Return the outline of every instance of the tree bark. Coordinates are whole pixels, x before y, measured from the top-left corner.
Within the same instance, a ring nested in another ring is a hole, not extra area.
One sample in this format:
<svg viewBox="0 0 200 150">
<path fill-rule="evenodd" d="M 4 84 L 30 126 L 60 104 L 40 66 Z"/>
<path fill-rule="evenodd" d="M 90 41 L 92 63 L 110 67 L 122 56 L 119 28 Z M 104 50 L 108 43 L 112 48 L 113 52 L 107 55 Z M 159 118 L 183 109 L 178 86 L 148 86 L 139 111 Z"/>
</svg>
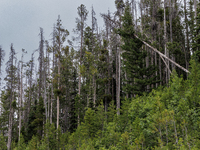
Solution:
<svg viewBox="0 0 200 150">
<path fill-rule="evenodd" d="M 21 75 L 20 88 L 20 95 L 19 108 L 19 139 L 20 141 L 21 127 L 21 113 L 22 99 L 22 89 L 23 79 L 22 75 L 23 65 L 23 55 L 22 53 L 21 64 L 21 72 L 20 77 Z"/>
<path fill-rule="evenodd" d="M 189 37 L 188 24 L 187 14 L 186 5 L 186 0 L 184 0 L 184 10 L 185 14 L 184 12 L 185 17 L 186 31 L 186 36 L 187 50 L 185 51 L 186 61 L 186 69 L 190 68 L 189 67 L 188 61 L 187 63 L 188 57 L 186 56 L 188 56 L 190 51 L 189 42 Z"/>
<path fill-rule="evenodd" d="M 167 42 L 167 36 L 166 31 L 167 33 L 166 20 L 166 0 L 164 0 L 164 42 L 165 56 L 169 57 L 168 55 L 167 44 L 166 46 Z M 166 85 L 168 83 L 169 77 L 169 73 L 167 67 L 167 65 L 165 70 L 166 74 Z M 169 65 L 168 60 L 166 60 L 167 64 L 168 65 Z"/>
<path fill-rule="evenodd" d="M 195 17 L 194 15 L 195 19 L 195 25 L 196 23 L 197 11 L 197 4 L 196 0 L 194 0 L 194 5 Z"/>
<path fill-rule="evenodd" d="M 59 29 L 59 41 L 58 45 L 59 43 L 58 52 L 58 90 L 60 94 L 60 74 L 61 76 L 60 69 L 60 64 L 61 66 L 60 61 L 60 59 L 61 55 L 60 57 L 61 53 L 61 46 L 60 39 L 61 41 L 60 37 L 61 39 L 60 34 L 61 36 L 60 31 Z M 59 126 L 59 103 L 60 105 L 59 100 L 59 95 L 57 95 L 57 130 Z"/>
<path fill-rule="evenodd" d="M 170 22 L 170 42 L 173 43 L 173 34 L 172 31 L 173 33 L 172 26 L 172 20 L 173 8 L 172 4 L 173 6 L 172 1 L 173 0 L 169 0 L 170 4 L 170 12 L 169 16 Z M 173 53 L 172 58 L 172 60 L 175 61 L 175 57 Z M 175 69 L 175 65 L 173 63 L 172 66 L 172 70 Z"/>
<path fill-rule="evenodd" d="M 116 60 L 116 96 L 117 110 L 117 115 L 120 115 L 120 70 L 121 72 L 120 68 L 121 62 L 120 55 L 121 51 L 120 53 L 120 48 L 118 49 L 117 47 Z"/>
</svg>

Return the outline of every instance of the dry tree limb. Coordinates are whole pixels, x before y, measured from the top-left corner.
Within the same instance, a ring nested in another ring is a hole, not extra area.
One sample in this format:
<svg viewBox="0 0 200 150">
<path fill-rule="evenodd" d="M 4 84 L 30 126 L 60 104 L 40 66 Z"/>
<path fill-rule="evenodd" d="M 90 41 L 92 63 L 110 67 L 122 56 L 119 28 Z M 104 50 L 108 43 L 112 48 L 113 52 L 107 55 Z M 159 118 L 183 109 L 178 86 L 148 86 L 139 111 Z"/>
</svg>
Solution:
<svg viewBox="0 0 200 150">
<path fill-rule="evenodd" d="M 147 46 L 153 50 L 157 53 L 158 53 L 160 57 L 161 57 L 168 69 L 169 69 L 169 67 L 164 60 L 163 57 L 168 60 L 179 68 L 186 72 L 187 73 L 191 73 L 189 71 L 175 62 L 163 54 L 155 48 L 150 45 L 146 42 L 142 40 L 136 35 L 134 33 L 134 36 L 140 40 Z M 116 25 L 117 24 L 119 23 L 109 18 L 105 14 L 101 14 L 102 17 L 104 17 L 109 20 Z M 147 37 L 148 37 L 146 34 L 144 35 Z M 170 69 L 169 71 L 171 72 Z M 114 26 L 113 28 L 115 28 Z M 123 54 L 123 51 L 122 52 Z"/>
<path fill-rule="evenodd" d="M 169 67 L 163 57 L 159 54 L 159 55 L 165 64 L 170 74 L 171 74 L 171 71 Z"/>
<path fill-rule="evenodd" d="M 161 59 L 163 57 L 168 60 L 179 68 L 186 72 L 187 73 L 191 73 L 189 71 L 175 62 L 163 54 L 155 48 L 150 45 L 146 42 L 142 40 L 136 35 L 133 35 L 140 40 L 147 46 L 153 50 L 161 56 L 162 56 Z"/>
</svg>

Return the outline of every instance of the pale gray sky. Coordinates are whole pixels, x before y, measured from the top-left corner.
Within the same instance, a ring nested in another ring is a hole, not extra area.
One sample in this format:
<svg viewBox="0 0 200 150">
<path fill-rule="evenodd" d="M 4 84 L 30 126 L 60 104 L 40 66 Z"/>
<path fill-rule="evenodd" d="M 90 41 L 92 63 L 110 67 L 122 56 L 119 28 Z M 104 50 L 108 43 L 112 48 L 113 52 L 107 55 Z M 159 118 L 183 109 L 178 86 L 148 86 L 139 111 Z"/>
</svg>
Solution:
<svg viewBox="0 0 200 150">
<path fill-rule="evenodd" d="M 91 8 L 93 4 L 99 26 L 103 28 L 103 20 L 100 16 L 100 13 L 107 13 L 108 8 L 112 14 L 116 11 L 115 6 L 114 0 L 0 0 L 0 20 L 1 18 L 0 27 L 0 44 L 5 51 L 7 56 L 5 61 L 6 63 L 10 50 L 10 46 L 12 42 L 15 50 L 20 54 L 22 48 L 28 51 L 28 53 L 26 56 L 26 60 L 30 59 L 31 54 L 34 50 L 38 48 L 39 44 L 39 36 L 40 27 L 44 28 L 44 34 L 45 40 L 51 39 L 51 35 L 53 27 L 53 25 L 56 21 L 59 14 L 62 21 L 63 26 L 72 34 L 72 29 L 76 27 L 75 18 L 78 17 L 77 11 L 77 7 L 84 4 L 89 12 L 87 24 L 92 25 L 90 20 L 91 16 Z M 22 56 L 18 56 L 19 59 Z M 72 36 L 70 35 L 69 38 Z"/>
</svg>

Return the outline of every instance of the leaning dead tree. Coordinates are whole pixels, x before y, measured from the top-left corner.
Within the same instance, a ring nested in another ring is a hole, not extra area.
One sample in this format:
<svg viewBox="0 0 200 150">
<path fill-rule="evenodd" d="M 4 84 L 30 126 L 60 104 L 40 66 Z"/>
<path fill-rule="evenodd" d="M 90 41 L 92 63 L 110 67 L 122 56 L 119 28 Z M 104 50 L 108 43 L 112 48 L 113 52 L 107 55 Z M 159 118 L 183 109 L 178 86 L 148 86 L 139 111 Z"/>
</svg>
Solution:
<svg viewBox="0 0 200 150">
<path fill-rule="evenodd" d="M 163 58 L 163 57 L 175 65 L 179 68 L 186 72 L 187 73 L 191 73 L 189 71 L 175 62 L 169 58 L 165 55 L 163 54 L 155 48 L 150 45 L 146 42 L 142 40 L 136 35 L 134 35 L 134 36 L 144 43 L 144 44 L 153 50 L 157 53 L 158 53 L 160 57 L 161 57 L 165 64 L 166 65 L 168 66 L 165 62 Z M 171 72 L 170 69 L 169 71 Z M 168 68 L 169 70 L 169 67 Z"/>
<path fill-rule="evenodd" d="M 190 73 L 188 70 L 181 66 L 171 59 L 162 53 L 152 46 L 140 38 L 135 34 L 133 35 L 140 40 L 144 44 L 148 47 L 150 48 L 157 53 L 158 53 L 161 58 L 165 64 L 171 74 L 170 68 L 169 70 L 169 65 L 167 63 L 164 59 L 164 58 L 169 61 L 176 66 L 184 71 L 184 72 L 189 73 Z M 118 23 L 119 25 L 119 22 L 118 22 L 114 20 L 113 20 L 107 16 L 103 14 L 101 16 L 106 18 L 111 21 L 110 22 L 110 23 L 113 29 L 114 28 L 115 28 Z M 146 34 L 145 35 L 146 37 Z M 123 51 L 122 52 L 123 54 Z"/>
</svg>

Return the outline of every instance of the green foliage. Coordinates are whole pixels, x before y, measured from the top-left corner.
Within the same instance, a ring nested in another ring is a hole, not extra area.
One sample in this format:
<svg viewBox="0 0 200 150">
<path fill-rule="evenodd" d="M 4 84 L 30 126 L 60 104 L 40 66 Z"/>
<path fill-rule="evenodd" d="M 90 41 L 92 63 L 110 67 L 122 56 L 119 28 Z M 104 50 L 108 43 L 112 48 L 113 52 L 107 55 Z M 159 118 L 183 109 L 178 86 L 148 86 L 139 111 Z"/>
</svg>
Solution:
<svg viewBox="0 0 200 150">
<path fill-rule="evenodd" d="M 60 96 L 62 92 L 60 92 L 62 91 L 58 89 L 54 89 L 54 92 L 55 96 Z"/>
<path fill-rule="evenodd" d="M 198 149 L 199 145 L 198 135 L 199 131 L 198 124 L 199 123 L 198 110 L 196 99 L 193 98 L 197 93 L 200 94 L 199 90 L 192 91 L 199 85 L 192 80 L 197 81 L 200 79 L 200 74 L 197 72 L 200 67 L 195 61 L 191 61 L 192 67 L 191 73 L 186 81 L 178 77 L 174 71 L 171 77 L 170 86 L 165 88 L 161 88 L 157 90 L 153 90 L 149 95 L 145 95 L 141 97 L 137 97 L 132 99 L 130 103 L 128 99 L 125 99 L 122 105 L 121 115 L 116 117 L 116 111 L 114 105 L 111 103 L 109 108 L 105 115 L 107 121 L 103 123 L 101 128 L 98 127 L 98 122 L 95 118 L 102 116 L 97 112 L 101 112 L 103 108 L 100 108 L 101 111 L 95 111 L 89 108 L 86 112 L 84 119 L 84 121 L 73 134 L 69 136 L 69 141 L 68 148 L 78 148 L 80 149 L 89 147 L 91 149 L 95 148 L 100 149 L 190 149 Z M 94 136 L 95 132 L 98 136 Z M 190 101 L 192 102 L 190 106 Z"/>
<path fill-rule="evenodd" d="M 39 139 L 35 136 L 34 135 L 30 141 L 29 141 L 27 146 L 26 149 L 29 150 L 37 150 L 38 144 L 39 143 Z"/>
<path fill-rule="evenodd" d="M 141 1 L 138 6 L 144 10 L 139 18 L 131 18 L 135 16 L 134 7 L 134 1 L 124 4 L 123 0 L 115 0 L 117 11 L 114 17 L 110 16 L 110 12 L 103 14 L 106 30 L 99 33 L 94 12 L 92 12 L 92 27 L 85 27 L 85 21 L 87 20 L 88 12 L 82 3 L 78 9 L 79 18 L 76 19 L 77 26 L 76 30 L 81 38 L 81 51 L 73 50 L 73 43 L 68 40 L 69 46 L 64 45 L 69 32 L 63 27 L 59 16 L 53 34 L 53 46 L 47 48 L 47 52 L 53 52 L 53 63 L 44 58 L 44 74 L 47 78 L 42 87 L 48 88 L 41 91 L 40 95 L 45 97 L 38 97 L 38 82 L 43 80 L 36 79 L 36 83 L 32 85 L 32 63 L 31 67 L 26 69 L 27 81 L 28 85 L 23 87 L 28 87 L 24 96 L 22 114 L 22 126 L 20 139 L 18 139 L 18 103 L 19 96 L 17 93 L 20 87 L 16 83 L 20 82 L 17 71 L 21 71 L 14 64 L 15 51 L 11 48 L 10 58 L 6 69 L 7 75 L 5 79 L 6 83 L 5 90 L 0 92 L 1 95 L 0 100 L 1 109 L 0 116 L 0 150 L 7 149 L 6 145 L 8 129 L 10 105 L 14 110 L 11 120 L 13 121 L 12 132 L 12 144 L 11 149 L 19 150 L 23 149 L 32 150 L 52 150 L 56 149 L 83 150 L 91 150 L 95 149 L 106 150 L 110 150 L 153 149 L 157 150 L 178 149 L 192 149 L 190 150 L 200 149 L 200 100 L 200 63 L 200 54 L 199 50 L 200 44 L 200 4 L 198 4 L 196 23 L 194 18 L 193 1 L 191 0 L 187 4 L 189 12 L 187 10 L 182 11 L 182 3 L 175 1 L 171 1 L 171 6 L 166 6 L 166 25 L 168 38 L 167 49 L 169 52 L 169 57 L 182 66 L 188 67 L 188 61 L 193 54 L 193 60 L 190 61 L 190 73 L 184 74 L 177 68 L 170 64 L 170 69 L 176 69 L 172 72 L 169 82 L 168 87 L 160 87 L 156 90 L 152 88 L 159 86 L 157 85 L 158 75 L 162 81 L 166 76 L 165 68 L 162 61 L 158 55 L 153 54 L 150 49 L 143 45 L 142 39 L 163 53 L 165 40 L 163 36 L 164 22 L 164 10 L 162 2 L 152 1 Z M 115 98 L 116 98 L 117 77 L 119 72 L 120 66 L 120 87 L 120 115 L 117 115 Z M 57 116 L 56 107 L 56 97 L 59 96 L 60 107 L 59 122 L 60 126 L 57 130 L 54 125 Z M 78 94 L 78 82 L 79 76 L 81 80 L 80 84 L 81 94 Z M 48 119 L 53 119 L 51 124 L 45 120 L 45 114 Z M 186 15 L 185 22 L 183 18 L 184 11 Z M 157 71 L 156 63 L 161 69 Z M 139 35 L 140 39 L 136 38 L 135 34 Z M 53 70 L 48 69 L 53 65 Z M 120 29 L 112 29 L 117 26 Z M 145 40 L 143 36 L 149 36 Z M 121 42 L 121 49 L 118 47 Z M 45 103 L 46 113 L 44 107 L 44 100 Z M 47 57 L 50 53 L 45 53 Z M 120 58 L 123 62 L 120 64 Z"/>
<path fill-rule="evenodd" d="M 122 85 L 125 92 L 126 93 L 130 96 L 134 94 L 137 95 L 141 95 L 145 92 L 147 92 L 151 91 L 151 88 L 147 89 L 147 85 L 150 85 L 156 83 L 156 77 L 154 74 L 156 70 L 155 66 L 151 65 L 148 67 L 145 66 L 145 59 L 147 55 L 147 52 L 143 49 L 142 48 L 143 42 L 137 38 L 135 36 L 134 25 L 132 21 L 132 16 L 131 14 L 129 5 L 127 5 L 125 9 L 125 12 L 123 17 L 122 18 L 122 28 L 118 29 L 118 33 L 122 38 L 124 44 L 121 47 L 124 51 L 122 55 L 123 59 L 123 66 L 124 64 L 123 70 L 125 73 L 127 77 L 128 78 L 124 80 L 126 84 Z"/>
<path fill-rule="evenodd" d="M 14 149 L 17 150 L 25 150 L 26 148 L 26 146 L 23 135 L 21 133 L 20 138 L 19 142 L 18 140 L 17 147 Z"/>
<path fill-rule="evenodd" d="M 43 139 L 43 143 L 46 143 L 48 148 L 48 149 L 52 150 L 56 148 L 57 146 L 58 141 L 57 140 L 57 134 L 54 124 L 47 123 L 46 125 L 45 123 L 44 135 L 45 135 Z"/>
<path fill-rule="evenodd" d="M 17 104 L 15 99 L 13 102 L 12 100 L 12 104 L 11 104 L 14 109 L 18 108 L 17 107 Z"/>
<path fill-rule="evenodd" d="M 27 144 L 28 142 L 28 141 L 32 139 L 33 136 L 37 136 L 40 140 L 42 137 L 43 128 L 44 116 L 44 104 L 43 99 L 41 96 L 39 99 L 39 102 L 35 104 L 37 106 L 32 107 L 30 111 L 28 125 L 27 123 L 27 128 L 25 132 L 25 140 Z"/>
<path fill-rule="evenodd" d="M 190 149 L 195 150 L 200 148 L 199 131 L 199 124 L 200 120 L 199 115 L 199 103 L 200 88 L 198 84 L 200 79 L 200 64 L 193 59 L 191 62 L 191 73 L 188 77 L 188 80 L 183 80 L 183 78 L 179 77 L 175 71 L 173 71 L 170 82 L 169 87 L 162 87 L 149 93 L 148 95 L 140 96 L 130 99 L 125 98 L 122 102 L 121 112 L 120 116 L 116 115 L 116 109 L 113 101 L 110 102 L 107 113 L 102 102 L 97 108 L 87 108 L 83 119 L 81 123 L 73 133 L 65 132 L 67 133 L 62 133 L 60 128 L 57 130 L 53 124 L 48 123 L 45 125 L 43 137 L 38 136 L 33 136 L 26 146 L 22 135 L 18 144 L 13 143 L 13 148 L 18 149 L 41 149 L 39 150 L 48 149 L 89 149 L 123 149 L 127 150 L 136 149 L 154 149 L 158 150 L 160 149 L 164 150 L 171 149 Z M 1 134 L 2 144 L 5 148 L 5 139 Z M 77 103 L 81 100 L 77 94 L 76 99 Z M 43 108 L 35 108 L 36 112 Z M 39 130 L 38 126 L 33 127 Z M 78 106 L 77 109 L 81 107 Z"/>
<path fill-rule="evenodd" d="M 200 62 L 200 49 L 199 51 L 200 43 L 200 3 L 198 3 L 197 8 L 197 17 L 194 19 L 196 19 L 196 23 L 194 27 L 194 33 L 193 33 L 194 35 L 193 40 L 194 42 L 192 43 L 192 47 L 194 54 L 194 56 L 193 56 L 195 60 L 198 60 L 196 61 Z"/>
<path fill-rule="evenodd" d="M 6 141 L 5 135 L 4 137 L 2 133 L 0 135 L 0 150 L 7 150 Z"/>
</svg>

